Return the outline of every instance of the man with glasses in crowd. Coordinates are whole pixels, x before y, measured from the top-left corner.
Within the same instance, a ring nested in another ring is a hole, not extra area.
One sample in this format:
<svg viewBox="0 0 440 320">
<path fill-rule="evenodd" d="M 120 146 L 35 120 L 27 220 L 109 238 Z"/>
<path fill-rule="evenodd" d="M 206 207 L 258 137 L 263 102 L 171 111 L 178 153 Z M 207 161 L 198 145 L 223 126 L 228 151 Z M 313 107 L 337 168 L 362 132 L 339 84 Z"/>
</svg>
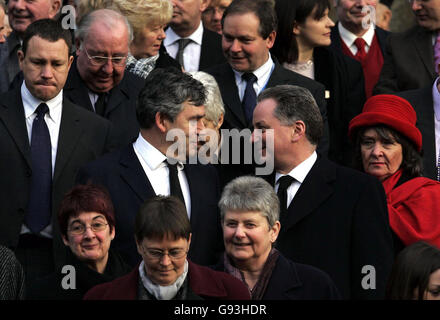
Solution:
<svg viewBox="0 0 440 320">
<path fill-rule="evenodd" d="M 136 139 L 139 132 L 139 126 L 136 119 L 135 105 L 138 94 L 144 83 L 143 79 L 128 72 L 124 72 L 130 43 L 132 39 L 131 29 L 125 17 L 115 11 L 107 9 L 100 9 L 92 12 L 82 19 L 75 34 L 76 51 L 77 57 L 73 63 L 64 89 L 66 97 L 73 102 L 108 119 L 113 123 L 119 146 L 129 143 Z"/>
</svg>

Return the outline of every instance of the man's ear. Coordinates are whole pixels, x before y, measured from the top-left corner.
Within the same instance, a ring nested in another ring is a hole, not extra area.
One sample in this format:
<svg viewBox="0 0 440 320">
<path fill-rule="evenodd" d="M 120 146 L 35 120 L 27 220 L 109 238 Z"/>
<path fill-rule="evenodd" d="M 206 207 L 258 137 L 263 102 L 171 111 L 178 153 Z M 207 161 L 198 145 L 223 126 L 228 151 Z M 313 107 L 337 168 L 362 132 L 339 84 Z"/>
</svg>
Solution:
<svg viewBox="0 0 440 320">
<path fill-rule="evenodd" d="M 60 9 L 62 4 L 61 1 L 62 0 L 46 0 L 51 2 L 53 2 L 52 3 L 49 10 L 48 14 L 48 18 L 53 19 L 56 15 Z"/>
<path fill-rule="evenodd" d="M 62 236 L 63 243 L 67 246 L 69 246 L 69 242 L 67 238 L 63 235 Z"/>
<path fill-rule="evenodd" d="M 298 141 L 300 137 L 305 136 L 305 133 L 306 127 L 304 122 L 300 120 L 298 120 L 293 124 L 292 137 L 292 141 Z"/>
<path fill-rule="evenodd" d="M 169 125 L 170 121 L 168 117 L 162 113 L 161 112 L 157 112 L 155 116 L 155 123 L 158 128 L 162 133 L 166 133 L 168 130 Z"/>
<path fill-rule="evenodd" d="M 200 7 L 200 12 L 201 12 L 205 11 L 208 6 L 209 6 L 211 0 L 201 0 Z"/>
<path fill-rule="evenodd" d="M 276 37 L 276 31 L 272 31 L 267 38 L 266 41 L 268 49 L 271 49 L 273 47 Z"/>
</svg>

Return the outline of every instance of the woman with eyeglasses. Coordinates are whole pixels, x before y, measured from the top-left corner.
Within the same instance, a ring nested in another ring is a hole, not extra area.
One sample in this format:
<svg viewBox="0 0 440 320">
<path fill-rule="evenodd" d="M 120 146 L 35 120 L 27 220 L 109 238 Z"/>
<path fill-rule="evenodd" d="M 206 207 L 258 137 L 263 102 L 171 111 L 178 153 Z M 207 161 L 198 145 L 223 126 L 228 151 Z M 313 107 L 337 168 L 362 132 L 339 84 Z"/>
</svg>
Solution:
<svg viewBox="0 0 440 320">
<path fill-rule="evenodd" d="M 138 251 L 142 258 L 142 262 L 129 274 L 111 282 L 96 286 L 85 295 L 84 299 L 89 300 L 199 300 L 203 299 L 216 300 L 234 300 L 249 299 L 249 294 L 245 286 L 237 279 L 225 273 L 212 270 L 208 268 L 193 263 L 186 257 L 192 240 L 191 227 L 184 204 L 175 197 L 158 196 L 149 199 L 141 207 L 135 219 L 135 237 Z"/>
<path fill-rule="evenodd" d="M 54 274 L 38 280 L 28 288 L 26 298 L 30 299 L 69 300 L 82 299 L 84 294 L 95 285 L 110 281 L 129 272 L 130 268 L 115 251 L 110 250 L 110 245 L 115 236 L 115 219 L 113 205 L 109 195 L 106 190 L 98 186 L 89 184 L 75 186 L 64 198 L 60 206 L 58 217 L 59 226 L 64 244 L 69 248 L 67 261 L 69 262 Z"/>
</svg>

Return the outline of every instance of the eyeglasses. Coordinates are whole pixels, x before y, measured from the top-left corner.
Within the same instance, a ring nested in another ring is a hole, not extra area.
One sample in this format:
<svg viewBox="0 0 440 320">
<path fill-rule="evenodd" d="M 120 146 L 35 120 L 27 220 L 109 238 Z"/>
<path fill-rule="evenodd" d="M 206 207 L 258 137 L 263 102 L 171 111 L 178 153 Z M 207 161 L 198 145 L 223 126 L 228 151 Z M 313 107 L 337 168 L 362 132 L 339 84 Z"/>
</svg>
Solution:
<svg viewBox="0 0 440 320">
<path fill-rule="evenodd" d="M 203 11 L 203 14 L 206 15 L 212 15 L 216 13 L 219 13 L 220 15 L 224 15 L 223 14 L 226 9 L 226 7 L 209 7 Z"/>
<path fill-rule="evenodd" d="M 188 251 L 184 249 L 180 248 L 172 249 L 168 251 L 167 250 L 163 251 L 164 250 L 155 249 L 141 248 L 144 252 L 150 259 L 155 260 L 160 260 L 166 255 L 168 255 L 171 260 L 177 260 L 182 258 L 186 255 Z"/>
<path fill-rule="evenodd" d="M 111 60 L 112 64 L 117 66 L 121 66 L 124 65 L 128 56 L 107 57 L 99 56 L 90 56 L 87 50 L 84 46 L 81 46 L 84 50 L 88 58 L 91 62 L 94 65 L 98 66 L 102 66 L 106 64 L 108 60 Z"/>
<path fill-rule="evenodd" d="M 431 0 L 408 0 L 409 4 L 418 3 L 418 4 L 423 3 L 427 3 Z"/>
<path fill-rule="evenodd" d="M 108 224 L 109 223 L 98 222 L 94 222 L 89 226 L 85 226 L 84 224 L 80 223 L 75 223 L 70 226 L 68 230 L 71 234 L 77 235 L 81 235 L 84 234 L 88 227 L 89 228 L 94 232 L 99 232 L 105 230 Z"/>
</svg>

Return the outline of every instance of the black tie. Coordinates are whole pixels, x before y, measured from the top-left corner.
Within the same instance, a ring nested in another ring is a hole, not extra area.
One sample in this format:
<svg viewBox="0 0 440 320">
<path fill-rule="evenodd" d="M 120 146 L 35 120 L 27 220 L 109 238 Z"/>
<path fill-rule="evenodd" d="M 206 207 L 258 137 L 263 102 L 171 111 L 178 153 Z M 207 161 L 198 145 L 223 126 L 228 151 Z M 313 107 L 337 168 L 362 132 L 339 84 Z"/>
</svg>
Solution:
<svg viewBox="0 0 440 320">
<path fill-rule="evenodd" d="M 45 115 L 49 110 L 45 103 L 41 103 L 36 110 L 37 115 L 33 122 L 32 128 L 31 145 L 32 174 L 27 214 L 25 218 L 25 223 L 33 233 L 38 233 L 46 227 L 50 223 L 51 211 L 52 168 L 51 149 L 51 144 L 49 132 L 47 125 L 44 119 Z"/>
<path fill-rule="evenodd" d="M 279 186 L 277 194 L 279 198 L 280 202 L 280 219 L 288 214 L 287 213 L 287 207 L 288 209 L 287 202 L 287 191 L 288 187 L 292 184 L 292 182 L 296 180 L 292 177 L 288 175 L 286 175 L 278 179 Z"/>
<path fill-rule="evenodd" d="M 103 116 L 104 116 L 106 104 L 106 93 L 100 93 L 99 95 L 98 93 L 98 98 L 96 102 L 95 103 L 95 110 L 96 114 Z"/>
<path fill-rule="evenodd" d="M 177 164 L 171 164 L 167 162 L 169 161 L 165 161 L 169 169 L 169 175 L 170 191 L 170 195 L 176 197 L 181 200 L 184 205 L 185 205 L 185 203 L 178 176 Z"/>
<path fill-rule="evenodd" d="M 253 116 L 253 112 L 256 105 L 256 93 L 253 87 L 254 83 L 257 81 L 257 77 L 252 73 L 244 73 L 241 78 L 247 82 L 242 102 L 242 104 L 245 114 L 248 125 L 252 123 Z"/>
<path fill-rule="evenodd" d="M 185 47 L 193 40 L 189 39 L 182 39 L 182 38 L 178 40 L 179 45 L 177 54 L 176 56 L 178 61 L 183 68 L 185 68 L 184 66 L 183 55 Z"/>
</svg>

